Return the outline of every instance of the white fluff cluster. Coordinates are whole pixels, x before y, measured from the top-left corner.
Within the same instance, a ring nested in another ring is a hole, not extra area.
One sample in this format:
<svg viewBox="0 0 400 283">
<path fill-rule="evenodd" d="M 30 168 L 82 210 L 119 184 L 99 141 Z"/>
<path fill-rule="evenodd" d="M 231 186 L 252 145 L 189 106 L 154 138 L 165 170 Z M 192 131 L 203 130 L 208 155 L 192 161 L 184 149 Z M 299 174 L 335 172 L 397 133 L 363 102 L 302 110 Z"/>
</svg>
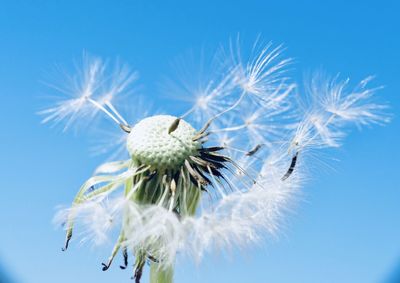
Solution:
<svg viewBox="0 0 400 283">
<path fill-rule="evenodd" d="M 131 72 L 127 65 L 121 64 L 117 61 L 113 66 L 99 58 L 84 54 L 83 58 L 82 67 L 77 67 L 76 73 L 67 77 L 67 83 L 61 87 L 48 84 L 61 94 L 54 106 L 39 112 L 39 114 L 45 116 L 42 123 L 51 122 L 58 124 L 65 121 L 64 131 L 66 130 L 73 124 L 83 124 L 87 123 L 95 117 L 98 113 L 102 111 L 115 121 L 118 120 L 111 114 L 117 112 L 112 103 L 118 96 L 131 94 L 131 87 L 132 83 L 137 80 L 138 74 L 135 72 Z M 123 119 L 120 115 L 116 115 L 118 119 Z M 110 106 L 110 111 L 105 108 Z"/>
<path fill-rule="evenodd" d="M 310 148 L 339 147 L 348 125 L 353 124 L 357 126 L 388 122 L 388 117 L 383 113 L 385 106 L 372 101 L 375 90 L 367 88 L 369 77 L 353 89 L 349 89 L 349 81 L 316 74 L 305 86 L 309 100 L 299 98 L 302 89 L 288 77 L 286 69 L 291 60 L 281 58 L 281 47 L 273 48 L 271 44 L 264 46 L 256 43 L 248 57 L 237 51 L 229 53 L 227 68 L 220 76 L 204 83 L 204 90 L 196 92 L 194 106 L 181 116 L 198 129 L 210 119 L 214 119 L 210 129 L 209 144 L 224 146 L 228 156 L 247 172 L 249 177 L 241 171 L 231 172 L 235 177 L 228 181 L 233 190 L 221 192 L 215 197 L 204 192 L 200 208 L 195 216 L 180 218 L 174 213 L 158 205 L 142 206 L 113 194 L 104 194 L 88 203 L 75 206 L 61 213 L 61 219 L 72 212 L 77 215 L 76 222 L 82 222 L 87 230 L 85 235 L 97 243 L 102 243 L 123 214 L 129 215 L 129 221 L 124 224 L 125 244 L 131 248 L 146 247 L 167 265 L 172 264 L 177 253 L 189 254 L 197 260 L 201 259 L 205 252 L 215 249 L 228 249 L 236 247 L 244 247 L 261 239 L 266 235 L 275 235 L 286 211 L 290 209 L 292 200 L 297 196 L 305 178 L 302 168 Z M 125 68 L 117 68 L 104 82 L 105 67 L 98 58 L 87 63 L 82 72 L 73 79 L 73 98 L 59 102 L 55 107 L 41 112 L 46 115 L 44 122 L 52 120 L 56 122 L 65 121 L 67 126 L 74 122 L 79 123 L 82 118 L 92 116 L 101 110 L 121 124 L 125 124 L 123 118 L 118 116 L 111 102 L 114 96 L 124 92 L 136 76 Z M 282 177 L 287 171 L 294 156 L 298 157 L 297 163 L 287 178 Z M 105 173 L 112 173 L 124 167 L 115 162 L 116 170 L 108 167 Z"/>
</svg>

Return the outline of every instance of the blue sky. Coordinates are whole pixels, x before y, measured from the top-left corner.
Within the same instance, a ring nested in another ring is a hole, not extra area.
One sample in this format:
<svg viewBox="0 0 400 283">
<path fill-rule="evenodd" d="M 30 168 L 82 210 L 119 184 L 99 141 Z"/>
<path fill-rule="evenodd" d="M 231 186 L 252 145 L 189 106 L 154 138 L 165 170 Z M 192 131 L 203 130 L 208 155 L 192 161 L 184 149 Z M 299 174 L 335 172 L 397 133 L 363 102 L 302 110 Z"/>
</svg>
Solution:
<svg viewBox="0 0 400 283">
<path fill-rule="evenodd" d="M 303 199 L 289 218 L 280 238 L 242 253 L 233 253 L 231 260 L 214 254 L 200 265 L 181 263 L 177 272 L 175 282 L 400 282 L 400 206 L 399 165 L 400 124 L 397 117 L 399 110 L 400 22 L 398 14 L 400 5 L 393 1 L 170 1 L 2 1 L 0 5 L 0 127 L 0 224 L 0 272 L 10 279 L 0 279 L 4 283 L 131 282 L 129 272 L 113 268 L 107 272 L 101 272 L 100 263 L 109 251 L 75 246 L 65 254 L 60 251 L 64 235 L 50 224 L 57 204 L 69 202 L 82 181 L 88 177 L 103 157 L 90 157 L 89 138 L 84 134 L 62 133 L 41 124 L 36 112 L 44 106 L 42 98 L 48 90 L 41 82 L 49 77 L 55 63 L 68 66 L 85 51 L 107 58 L 119 57 L 140 72 L 143 93 L 156 100 L 162 96 L 159 85 L 165 75 L 171 75 L 171 60 L 193 49 L 206 46 L 216 47 L 239 34 L 250 44 L 260 33 L 265 40 L 284 44 L 287 48 L 286 54 L 296 59 L 295 77 L 300 80 L 305 73 L 321 67 L 333 74 L 339 73 L 356 81 L 374 73 L 377 82 L 385 87 L 380 93 L 381 100 L 390 102 L 394 120 L 387 127 L 373 127 L 351 133 L 342 149 L 328 153 L 341 162 L 330 162 L 334 169 L 323 168 L 313 173 L 313 180 L 304 189 Z"/>
</svg>

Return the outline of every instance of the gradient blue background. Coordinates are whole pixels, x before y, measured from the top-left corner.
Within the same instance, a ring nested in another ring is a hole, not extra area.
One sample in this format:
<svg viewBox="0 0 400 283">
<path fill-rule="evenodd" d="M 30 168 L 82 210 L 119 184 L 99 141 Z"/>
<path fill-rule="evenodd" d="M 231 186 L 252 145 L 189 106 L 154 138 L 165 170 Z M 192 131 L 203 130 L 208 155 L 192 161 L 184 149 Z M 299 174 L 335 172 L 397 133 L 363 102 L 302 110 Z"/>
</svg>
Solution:
<svg viewBox="0 0 400 283">
<path fill-rule="evenodd" d="M 399 112 L 400 74 L 400 5 L 393 1 L 115 1 L 3 1 L 0 7 L 0 245 L 0 283 L 130 282 L 130 271 L 120 271 L 116 264 L 109 272 L 101 272 L 100 263 L 109 253 L 107 249 L 98 251 L 88 247 L 80 248 L 75 244 L 66 254 L 60 251 L 64 236 L 61 230 L 55 231 L 51 221 L 56 205 L 69 202 L 79 186 L 91 173 L 102 157 L 91 158 L 88 150 L 89 140 L 85 134 L 62 133 L 40 124 L 40 118 L 34 114 L 45 104 L 40 98 L 48 90 L 40 83 L 57 62 L 66 65 L 81 56 L 83 50 L 108 58 L 120 57 L 140 72 L 144 92 L 156 99 L 161 94 L 157 84 L 167 74 L 171 74 L 170 60 L 193 48 L 224 43 L 239 32 L 249 44 L 261 33 L 264 39 L 285 44 L 288 48 L 287 55 L 296 58 L 297 78 L 301 79 L 303 73 L 321 67 L 334 74 L 339 72 L 358 81 L 371 73 L 377 75 L 377 82 L 386 86 L 379 94 L 383 100 L 390 102 L 395 119 L 387 126 L 353 132 L 346 141 L 345 146 L 332 155 L 341 162 L 331 162 L 335 170 L 325 169 L 313 174 L 314 179 L 304 190 L 304 197 L 288 220 L 280 238 L 263 246 L 250 249 L 244 253 L 233 253 L 231 261 L 217 255 L 210 256 L 199 266 L 189 263 L 180 263 L 175 282 L 400 282 L 400 205 L 399 166 L 400 123 L 396 116 Z"/>
</svg>

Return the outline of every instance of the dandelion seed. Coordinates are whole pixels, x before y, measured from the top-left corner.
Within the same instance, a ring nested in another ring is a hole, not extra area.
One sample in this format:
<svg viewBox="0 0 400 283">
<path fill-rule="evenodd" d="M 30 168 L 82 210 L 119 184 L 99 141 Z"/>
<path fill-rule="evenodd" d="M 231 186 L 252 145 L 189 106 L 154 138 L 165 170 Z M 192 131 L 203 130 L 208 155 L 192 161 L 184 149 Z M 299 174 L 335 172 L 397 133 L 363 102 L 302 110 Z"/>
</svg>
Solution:
<svg viewBox="0 0 400 283">
<path fill-rule="evenodd" d="M 380 88 L 370 89 L 366 88 L 368 83 L 374 78 L 368 77 L 352 90 L 347 90 L 349 82 L 349 80 L 339 81 L 336 79 L 323 78 L 319 84 L 325 87 L 319 90 L 322 91 L 323 95 L 321 103 L 326 110 L 342 120 L 357 123 L 355 124 L 366 125 L 372 123 L 385 123 L 389 122 L 389 117 L 382 112 L 388 107 L 384 105 L 371 102 L 373 94 Z M 317 85 L 312 88 L 317 89 Z"/>
<path fill-rule="evenodd" d="M 273 107 L 273 103 L 278 105 L 283 102 L 289 93 L 293 86 L 291 84 L 287 84 L 287 78 L 283 75 L 287 70 L 287 66 L 291 63 L 291 59 L 280 59 L 283 50 L 281 46 L 275 47 L 270 43 L 263 45 L 257 40 L 253 45 L 252 52 L 247 61 L 243 62 L 243 57 L 238 46 L 236 48 L 231 44 L 232 61 L 236 64 L 238 70 L 236 80 L 239 85 L 244 91 L 253 95 L 258 98 L 261 102 Z"/>
<path fill-rule="evenodd" d="M 41 113 L 45 115 L 44 121 L 65 122 L 67 126 L 94 115 L 91 111 L 101 112 L 116 122 L 125 138 L 129 160 L 108 162 L 98 167 L 93 176 L 82 185 L 70 208 L 61 211 L 57 216 L 66 231 L 66 250 L 76 228 L 82 228 L 84 240 L 100 244 L 108 240 L 111 230 L 119 228 L 119 236 L 109 257 L 102 265 L 102 270 L 108 270 L 121 250 L 123 257 L 122 270 L 128 266 L 128 254 L 135 258 L 133 277 L 139 283 L 147 261 L 150 265 L 150 282 L 172 282 L 177 253 L 188 255 L 199 261 L 211 250 L 244 247 L 261 240 L 267 235 L 274 236 L 278 234 L 283 216 L 290 208 L 305 180 L 303 165 L 309 149 L 340 146 L 346 125 L 351 122 L 357 125 L 389 121 L 381 113 L 384 106 L 370 102 L 374 90 L 367 90 L 365 80 L 352 92 L 345 91 L 348 81 L 324 80 L 317 76 L 313 78 L 310 88 L 314 101 L 300 116 L 291 96 L 296 85 L 291 83 L 282 75 L 289 60 L 284 59 L 273 64 L 281 55 L 281 49 L 268 44 L 260 49 L 260 53 L 246 63 L 239 55 L 221 78 L 210 81 L 206 90 L 191 109 L 179 116 L 165 115 L 151 115 L 133 124 L 129 124 L 111 103 L 115 95 L 125 92 L 136 78 L 126 67 L 119 68 L 104 80 L 106 69 L 99 59 L 92 61 L 83 72 L 83 77 L 74 98 L 68 99 Z M 197 128 L 192 126 L 201 120 L 203 124 Z"/>
<path fill-rule="evenodd" d="M 126 129 L 127 123 L 120 113 L 116 110 L 112 102 L 115 96 L 128 91 L 128 86 L 137 79 L 137 74 L 130 72 L 126 65 L 121 67 L 116 63 L 114 72 L 110 77 L 105 73 L 106 65 L 100 58 L 91 57 L 85 54 L 82 69 L 78 69 L 78 75 L 70 77 L 69 88 L 65 90 L 56 86 L 51 86 L 66 96 L 64 99 L 56 103 L 56 106 L 41 111 L 38 113 L 46 117 L 41 121 L 45 123 L 53 121 L 57 124 L 65 120 L 66 121 L 64 131 L 74 123 L 83 123 L 84 119 L 93 119 L 99 112 L 103 112 L 113 121 Z"/>
</svg>

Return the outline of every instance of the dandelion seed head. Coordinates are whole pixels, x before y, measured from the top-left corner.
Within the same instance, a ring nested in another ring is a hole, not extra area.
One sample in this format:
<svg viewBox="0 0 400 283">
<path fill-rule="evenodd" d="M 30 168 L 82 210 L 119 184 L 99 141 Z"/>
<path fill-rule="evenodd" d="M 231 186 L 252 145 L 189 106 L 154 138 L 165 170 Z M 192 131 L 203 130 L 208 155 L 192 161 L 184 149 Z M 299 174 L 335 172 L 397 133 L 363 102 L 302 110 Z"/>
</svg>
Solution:
<svg viewBox="0 0 400 283">
<path fill-rule="evenodd" d="M 68 125 L 84 119 L 90 119 L 100 111 L 115 121 L 125 136 L 116 138 L 112 144 L 123 141 L 130 157 L 126 160 L 108 162 L 99 166 L 78 192 L 71 207 L 61 212 L 66 232 L 66 249 L 77 224 L 83 227 L 83 239 L 98 243 L 107 241 L 111 230 L 118 226 L 121 230 L 113 251 L 124 249 L 135 257 L 135 276 L 141 273 L 146 261 L 165 269 L 174 265 L 178 254 L 187 255 L 199 261 L 209 252 L 243 248 L 261 241 L 265 238 L 279 235 L 285 215 L 290 211 L 308 177 L 305 172 L 307 157 L 312 150 L 340 146 L 349 124 L 362 125 L 388 122 L 388 117 L 381 114 L 385 106 L 373 101 L 374 89 L 367 89 L 368 78 L 349 91 L 349 81 L 315 75 L 306 83 L 311 102 L 305 105 L 292 99 L 294 94 L 300 92 L 299 86 L 287 77 L 287 67 L 291 60 L 281 58 L 283 49 L 270 44 L 264 45 L 256 43 L 248 56 L 243 56 L 240 51 L 232 52 L 230 63 L 218 74 L 188 93 L 193 97 L 193 107 L 180 116 L 150 114 L 135 123 L 124 119 L 113 105 L 115 98 L 130 93 L 131 85 L 138 77 L 124 65 L 117 64 L 111 74 L 100 59 L 92 60 L 80 74 L 80 79 L 74 79 L 76 92 L 65 92 L 71 96 L 43 112 L 46 121 L 64 122 Z M 114 251 L 103 268 L 108 269 L 116 254 Z"/>
<path fill-rule="evenodd" d="M 197 151 L 200 147 L 200 143 L 192 140 L 196 132 L 192 126 L 183 120 L 180 121 L 176 130 L 172 133 L 168 133 L 169 126 L 178 118 L 166 115 L 158 115 L 143 119 L 132 128 L 127 140 L 127 147 L 133 159 L 138 160 L 141 164 L 151 165 L 157 168 L 174 168 L 183 164 L 184 160 L 191 155 L 197 155 Z"/>
</svg>

